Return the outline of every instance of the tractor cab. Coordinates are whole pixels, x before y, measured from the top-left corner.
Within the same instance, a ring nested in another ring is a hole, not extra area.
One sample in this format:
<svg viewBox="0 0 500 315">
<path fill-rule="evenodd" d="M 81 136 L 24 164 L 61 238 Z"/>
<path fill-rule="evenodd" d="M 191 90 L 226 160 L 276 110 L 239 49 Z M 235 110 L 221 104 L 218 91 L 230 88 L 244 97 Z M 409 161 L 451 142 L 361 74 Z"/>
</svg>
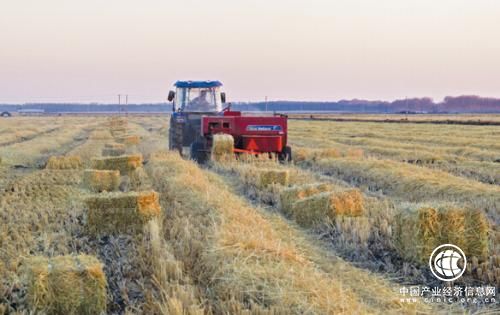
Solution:
<svg viewBox="0 0 500 315">
<path fill-rule="evenodd" d="M 184 147 L 190 147 L 192 143 L 196 141 L 200 134 L 202 116 L 215 116 L 222 112 L 223 106 L 225 102 L 225 93 L 221 92 L 222 84 L 220 81 L 177 81 L 174 85 L 176 91 L 170 91 L 168 95 L 168 99 L 172 104 L 172 114 L 170 122 L 169 137 L 169 148 L 172 150 L 177 150 L 182 154 Z"/>
<path fill-rule="evenodd" d="M 225 93 L 221 92 L 222 83 L 219 81 L 178 81 L 175 83 L 176 91 L 170 91 L 168 97 L 169 101 L 173 101 L 173 112 L 194 113 L 216 113 L 221 112 L 223 108 L 222 104 L 225 103 Z"/>
</svg>

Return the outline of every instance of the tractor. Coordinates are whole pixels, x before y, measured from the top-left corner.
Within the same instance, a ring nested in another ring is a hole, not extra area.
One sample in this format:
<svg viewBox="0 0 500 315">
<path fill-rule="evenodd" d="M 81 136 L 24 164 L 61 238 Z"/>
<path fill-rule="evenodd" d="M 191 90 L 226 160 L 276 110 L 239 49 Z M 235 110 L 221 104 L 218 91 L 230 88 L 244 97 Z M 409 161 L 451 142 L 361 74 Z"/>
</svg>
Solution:
<svg viewBox="0 0 500 315">
<path fill-rule="evenodd" d="M 232 136 L 234 140 L 234 146 L 233 151 L 235 155 L 248 154 L 256 155 L 263 154 L 268 154 L 270 158 L 276 156 L 280 162 L 291 161 L 292 157 L 292 150 L 287 144 L 287 116 L 275 113 L 271 116 L 245 116 L 239 111 L 232 111 L 230 104 L 224 108 L 226 101 L 225 93 L 221 91 L 222 83 L 218 81 L 176 81 L 175 86 L 175 91 L 170 91 L 167 98 L 172 104 L 172 112 L 169 131 L 169 149 L 178 151 L 182 156 L 185 147 L 189 147 L 190 153 L 190 158 L 202 164 L 210 159 L 214 135 L 219 134 L 227 134 Z"/>
</svg>

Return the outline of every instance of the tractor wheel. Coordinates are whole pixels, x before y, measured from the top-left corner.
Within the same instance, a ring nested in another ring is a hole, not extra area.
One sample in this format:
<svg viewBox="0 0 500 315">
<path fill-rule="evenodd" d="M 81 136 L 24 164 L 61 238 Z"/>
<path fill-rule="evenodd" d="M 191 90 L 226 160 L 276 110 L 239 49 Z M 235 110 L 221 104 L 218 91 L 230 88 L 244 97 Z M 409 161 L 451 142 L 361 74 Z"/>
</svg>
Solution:
<svg viewBox="0 0 500 315">
<path fill-rule="evenodd" d="M 169 135 L 169 149 L 172 150 L 177 150 L 182 156 L 183 140 L 183 125 L 181 124 L 174 124 L 170 126 Z"/>
<path fill-rule="evenodd" d="M 206 163 L 209 158 L 209 155 L 205 147 L 204 143 L 200 142 L 193 142 L 190 147 L 190 154 L 191 158 L 199 164 L 203 164 Z"/>
<path fill-rule="evenodd" d="M 278 160 L 283 163 L 286 162 L 291 162 L 292 160 L 292 150 L 290 146 L 286 146 L 282 152 L 278 154 Z"/>
</svg>

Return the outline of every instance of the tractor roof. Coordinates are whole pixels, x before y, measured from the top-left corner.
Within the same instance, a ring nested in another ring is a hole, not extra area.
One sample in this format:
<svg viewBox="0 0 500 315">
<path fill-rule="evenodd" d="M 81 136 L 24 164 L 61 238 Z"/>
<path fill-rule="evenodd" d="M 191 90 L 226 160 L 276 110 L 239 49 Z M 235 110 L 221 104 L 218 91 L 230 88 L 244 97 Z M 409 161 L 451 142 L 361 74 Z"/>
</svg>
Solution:
<svg viewBox="0 0 500 315">
<path fill-rule="evenodd" d="M 208 81 L 210 80 L 204 81 L 194 81 L 188 80 L 190 81 L 177 81 L 174 85 L 178 88 L 205 88 L 218 87 L 223 85 L 220 81 Z"/>
</svg>

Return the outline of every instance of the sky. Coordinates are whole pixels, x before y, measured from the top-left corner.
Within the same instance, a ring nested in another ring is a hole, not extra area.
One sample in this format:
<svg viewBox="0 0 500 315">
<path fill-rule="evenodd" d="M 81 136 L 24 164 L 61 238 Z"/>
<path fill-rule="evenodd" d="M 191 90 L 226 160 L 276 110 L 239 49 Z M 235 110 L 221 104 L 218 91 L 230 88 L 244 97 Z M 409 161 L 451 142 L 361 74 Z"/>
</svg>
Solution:
<svg viewBox="0 0 500 315">
<path fill-rule="evenodd" d="M 129 103 L 164 102 L 173 83 L 180 79 L 217 79 L 222 81 L 229 101 L 283 100 L 331 101 L 354 98 L 388 100 L 400 98 L 429 96 L 438 101 L 447 95 L 472 94 L 500 98 L 500 0 L 239 0 L 175 0 L 0 0 L 0 103 L 49 102 L 117 102 L 118 94 L 128 95 Z"/>
</svg>

